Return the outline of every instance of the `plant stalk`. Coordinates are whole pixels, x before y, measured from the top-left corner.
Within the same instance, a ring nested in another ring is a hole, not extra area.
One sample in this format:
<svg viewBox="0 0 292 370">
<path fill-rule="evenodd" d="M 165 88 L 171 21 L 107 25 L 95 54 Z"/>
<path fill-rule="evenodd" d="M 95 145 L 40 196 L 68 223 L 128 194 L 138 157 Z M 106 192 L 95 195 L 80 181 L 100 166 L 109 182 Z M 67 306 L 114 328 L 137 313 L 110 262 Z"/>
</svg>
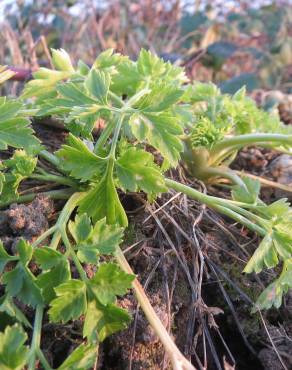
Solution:
<svg viewBox="0 0 292 370">
<path fill-rule="evenodd" d="M 57 249 L 59 242 L 61 238 L 62 231 L 64 227 L 68 221 L 70 217 L 70 216 L 80 201 L 85 195 L 85 193 L 77 192 L 75 192 L 67 202 L 64 207 L 60 214 L 58 219 L 55 225 L 56 229 L 54 233 L 53 237 L 51 241 L 50 246 L 52 249 Z"/>
<path fill-rule="evenodd" d="M 231 181 L 234 185 L 238 185 L 246 189 L 246 186 L 243 180 L 235 173 L 226 167 L 220 166 L 218 167 L 207 167 L 202 169 L 201 171 L 202 175 L 206 178 L 217 177 L 225 178 Z"/>
<path fill-rule="evenodd" d="M 176 345 L 154 310 L 152 306 L 145 293 L 143 288 L 137 279 L 135 279 L 132 284 L 136 297 L 141 307 L 151 326 L 161 341 L 172 363 L 173 369 L 180 370 L 196 370 L 194 366 L 185 358 Z M 121 249 L 118 246 L 116 253 L 116 258 L 121 268 L 126 272 L 130 274 L 134 274 L 134 273 L 127 261 Z"/>
<path fill-rule="evenodd" d="M 68 199 L 70 196 L 74 191 L 75 190 L 71 189 L 67 188 L 67 189 L 52 190 L 52 191 L 45 192 L 41 192 L 37 194 L 36 193 L 32 193 L 23 195 L 21 195 L 17 198 L 13 199 L 9 201 L 0 202 L 0 208 L 6 207 L 7 206 L 13 203 L 23 203 L 33 201 L 33 200 L 36 196 L 41 194 L 45 196 L 49 197 L 52 199 L 57 199 L 61 200 L 64 199 Z"/>
<path fill-rule="evenodd" d="M 28 177 L 30 178 L 39 180 L 43 181 L 54 182 L 58 184 L 65 185 L 75 188 L 77 187 L 77 185 L 74 181 L 69 178 L 64 177 L 51 174 L 32 174 Z"/>
<path fill-rule="evenodd" d="M 115 122 L 113 121 L 112 121 L 108 123 L 102 132 L 95 145 L 94 149 L 94 153 L 98 153 L 103 147 L 108 139 L 113 130 Z"/>
<path fill-rule="evenodd" d="M 37 350 L 38 349 L 40 348 L 41 333 L 41 329 L 44 310 L 43 305 L 38 305 L 37 304 L 34 324 L 32 341 L 31 345 L 31 349 L 30 358 L 28 364 L 28 370 L 35 370 L 35 366 Z"/>
<path fill-rule="evenodd" d="M 67 235 L 65 228 L 64 228 L 59 232 L 61 232 L 61 236 L 65 246 L 75 265 L 80 276 L 83 281 L 87 281 L 88 279 L 86 274 L 81 264 L 72 247 Z"/>
<path fill-rule="evenodd" d="M 260 143 L 269 143 L 288 144 L 292 145 L 292 135 L 278 134 L 256 133 L 254 134 L 250 134 L 234 136 L 235 137 L 226 138 L 215 145 L 212 149 L 210 153 L 212 158 L 213 157 L 224 149 L 232 147 L 238 147 L 249 146 L 253 144 Z"/>
<path fill-rule="evenodd" d="M 217 210 L 221 213 L 226 215 L 262 236 L 265 236 L 266 232 L 263 228 L 250 221 L 250 220 L 238 213 L 244 213 L 249 216 L 258 219 L 258 216 L 254 215 L 251 213 L 237 206 L 232 204 L 227 201 L 204 194 L 190 187 L 177 182 L 166 178 L 165 182 L 168 187 L 185 194 L 191 198 L 197 200 L 213 209 Z"/>
<path fill-rule="evenodd" d="M 60 160 L 53 154 L 49 152 L 46 150 L 42 150 L 39 154 L 39 156 L 46 160 L 48 162 L 52 164 L 56 167 L 59 168 L 60 164 Z"/>
</svg>

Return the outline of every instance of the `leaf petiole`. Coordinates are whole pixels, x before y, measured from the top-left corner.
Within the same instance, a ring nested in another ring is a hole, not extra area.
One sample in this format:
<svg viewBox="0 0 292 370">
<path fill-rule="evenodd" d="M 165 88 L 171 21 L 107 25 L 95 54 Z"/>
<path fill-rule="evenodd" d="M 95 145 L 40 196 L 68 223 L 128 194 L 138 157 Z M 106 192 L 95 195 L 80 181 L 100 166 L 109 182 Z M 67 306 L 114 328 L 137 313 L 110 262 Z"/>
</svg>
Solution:
<svg viewBox="0 0 292 370">
<path fill-rule="evenodd" d="M 236 149 L 244 146 L 248 146 L 262 143 L 267 144 L 271 143 L 287 145 L 287 144 L 292 145 L 292 135 L 279 134 L 259 133 L 250 134 L 240 135 L 232 137 L 228 137 L 214 145 L 210 152 L 211 157 L 214 157 L 219 154 L 223 150 L 228 148 L 232 148 Z"/>
<path fill-rule="evenodd" d="M 35 370 L 35 366 L 36 358 L 40 349 L 41 332 L 42 326 L 42 321 L 43 317 L 44 309 L 43 305 L 38 304 L 36 308 L 35 319 L 34 323 L 33 334 L 29 356 L 28 366 L 28 370 Z M 52 368 L 49 367 L 45 368 L 47 370 Z"/>
<path fill-rule="evenodd" d="M 230 217 L 245 226 L 251 230 L 257 232 L 260 236 L 265 236 L 266 232 L 264 228 L 256 224 L 249 219 L 243 216 L 246 216 L 256 221 L 264 221 L 264 220 L 248 211 L 237 206 L 225 200 L 207 195 L 200 192 L 190 187 L 177 182 L 166 178 L 165 183 L 168 187 L 185 194 L 191 198 L 197 200 L 213 209 L 217 210 L 222 213 Z"/>
<path fill-rule="evenodd" d="M 69 178 L 64 177 L 51 174 L 32 174 L 28 177 L 30 178 L 43 181 L 46 182 L 46 181 L 50 182 L 54 182 L 58 184 L 70 186 L 69 187 L 77 188 L 78 185 L 74 181 Z"/>
<path fill-rule="evenodd" d="M 62 240 L 63 240 L 65 246 L 67 251 L 71 257 L 75 265 L 80 276 L 83 281 L 87 281 L 88 279 L 86 274 L 79 260 L 76 255 L 74 250 L 69 240 L 64 226 L 60 231 Z"/>
</svg>

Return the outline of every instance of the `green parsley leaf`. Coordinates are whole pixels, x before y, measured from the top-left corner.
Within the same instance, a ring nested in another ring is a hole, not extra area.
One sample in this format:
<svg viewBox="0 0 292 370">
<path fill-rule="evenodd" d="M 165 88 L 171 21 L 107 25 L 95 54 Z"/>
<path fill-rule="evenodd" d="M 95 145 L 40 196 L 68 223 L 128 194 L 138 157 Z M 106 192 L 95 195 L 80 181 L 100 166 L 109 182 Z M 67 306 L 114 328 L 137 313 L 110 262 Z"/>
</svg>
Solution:
<svg viewBox="0 0 292 370">
<path fill-rule="evenodd" d="M 32 247 L 26 240 L 22 239 L 20 239 L 17 244 L 16 247 L 16 248 L 18 252 L 21 263 L 25 266 L 29 263 L 32 257 L 33 252 L 33 248 Z"/>
<path fill-rule="evenodd" d="M 2 370 L 22 370 L 26 363 L 28 352 L 28 348 L 24 344 L 27 339 L 27 335 L 18 323 L 13 326 L 7 326 L 4 333 L 0 333 L 0 366 Z"/>
<path fill-rule="evenodd" d="M 57 90 L 60 95 L 65 99 L 67 99 L 69 107 L 69 101 L 72 108 L 74 106 L 79 106 L 96 104 L 97 102 L 96 100 L 89 96 L 87 92 L 82 90 L 82 85 L 72 82 L 68 82 L 57 85 Z"/>
<path fill-rule="evenodd" d="M 168 83 L 172 83 L 173 85 L 177 85 L 187 81 L 185 74 L 183 69 L 175 66 L 169 62 L 166 62 L 161 58 L 147 50 L 141 49 L 138 57 L 137 64 L 137 68 L 138 72 L 143 79 L 147 81 L 151 77 L 156 83 L 162 81 Z"/>
<path fill-rule="evenodd" d="M 99 252 L 100 254 L 107 255 L 114 254 L 118 245 L 122 242 L 122 238 L 124 229 L 117 224 L 107 225 L 105 217 L 95 223 L 93 230 L 88 240 L 91 245 L 95 247 Z"/>
<path fill-rule="evenodd" d="M 141 77 L 137 69 L 137 64 L 127 59 L 123 61 L 123 62 L 116 66 L 117 73 L 112 75 L 112 80 L 111 91 L 119 95 L 123 95 L 124 94 L 130 97 L 135 94 L 139 85 L 141 82 Z"/>
<path fill-rule="evenodd" d="M 48 304 L 56 297 L 56 294 L 54 288 L 65 282 L 71 278 L 69 262 L 64 260 L 60 262 L 55 266 L 48 271 L 41 274 L 37 277 L 36 283 L 41 290 L 44 301 Z"/>
<path fill-rule="evenodd" d="M 149 93 L 142 96 L 134 106 L 134 107 L 147 112 L 161 112 L 166 110 L 171 107 L 178 102 L 183 94 L 183 90 L 178 87 L 168 83 L 162 83 L 156 85 L 151 89 Z"/>
<path fill-rule="evenodd" d="M 119 182 L 123 190 L 128 190 L 134 192 L 141 190 L 145 191 L 147 193 L 153 193 L 155 194 L 168 191 L 166 186 L 165 186 L 163 177 L 159 170 L 159 168 L 153 161 L 153 156 L 149 153 L 143 150 L 139 150 L 133 147 L 131 147 L 123 153 L 123 155 L 116 161 L 116 170 Z"/>
<path fill-rule="evenodd" d="M 248 177 L 243 177 L 242 179 L 246 186 L 246 189 L 242 186 L 238 185 L 233 186 L 232 189 L 232 198 L 236 201 L 253 204 L 257 202 L 260 191 L 260 187 L 261 187 L 260 183 L 258 180 L 254 180 Z"/>
<path fill-rule="evenodd" d="M 128 289 L 130 289 L 135 276 L 126 273 L 118 267 L 120 266 L 113 263 L 102 263 L 99 267 L 94 277 L 90 280 L 89 285 L 92 291 L 98 300 L 104 305 L 115 302 L 117 296 L 121 296 L 127 293 Z"/>
<path fill-rule="evenodd" d="M 243 271 L 247 273 L 255 272 L 258 273 L 262 270 L 265 265 L 269 268 L 271 268 L 277 265 L 278 261 L 277 253 L 274 245 L 272 236 L 268 233 L 261 242 L 254 253 L 252 257 L 251 257 Z"/>
<path fill-rule="evenodd" d="M 117 66 L 123 62 L 128 60 L 129 58 L 119 53 L 114 53 L 114 50 L 111 48 L 100 53 L 96 59 L 93 65 L 93 67 L 97 69 L 98 70 L 104 70 L 110 72 L 115 72 L 116 74 L 116 66 Z"/>
<path fill-rule="evenodd" d="M 51 49 L 52 53 L 52 60 L 54 65 L 57 70 L 63 71 L 74 72 L 74 70 L 70 57 L 67 52 L 63 49 Z"/>
<path fill-rule="evenodd" d="M 6 291 L 11 297 L 16 297 L 24 303 L 33 306 L 43 303 L 41 292 L 39 288 L 36 284 L 36 279 L 27 267 L 22 266 L 19 262 L 16 267 L 11 271 L 3 274 L 2 282 L 6 285 Z"/>
<path fill-rule="evenodd" d="M 183 127 L 178 123 L 178 119 L 167 113 L 156 114 L 144 112 L 131 115 L 129 123 L 133 134 L 138 140 L 142 141 L 147 140 L 150 145 L 159 150 L 164 157 L 175 167 L 180 157 L 180 153 L 183 149 L 182 141 L 177 137 L 183 133 Z"/>
<path fill-rule="evenodd" d="M 96 341 L 103 342 L 107 337 L 116 332 L 125 329 L 129 323 L 131 318 L 130 317 L 126 310 L 120 308 L 112 304 L 105 306 L 102 305 L 95 300 L 89 301 L 88 308 L 86 313 L 85 320 L 83 330 L 83 336 L 88 338 L 91 341 Z"/>
<path fill-rule="evenodd" d="M 0 313 L 5 313 L 14 319 L 26 326 L 31 328 L 31 325 L 25 316 L 19 308 L 14 304 L 13 299 L 6 294 L 0 298 Z"/>
<path fill-rule="evenodd" d="M 16 148 L 25 148 L 30 149 L 39 147 L 39 140 L 33 135 L 34 131 L 29 127 L 30 123 L 28 119 L 21 116 L 20 110 L 22 106 L 20 103 L 11 101 L 9 103 L 6 99 L 2 99 L 0 102 L 0 150 L 6 150 L 10 146 Z"/>
<path fill-rule="evenodd" d="M 6 291 L 9 296 L 16 297 L 26 304 L 33 306 L 35 306 L 42 303 L 42 299 L 41 292 L 36 283 L 36 279 L 27 266 L 31 259 L 32 255 L 32 247 L 25 241 L 21 239 L 16 246 L 19 256 L 19 261 L 14 269 L 8 272 L 4 273 L 2 279 L 2 283 L 6 285 Z"/>
<path fill-rule="evenodd" d="M 283 295 L 288 292 L 289 289 L 292 288 L 292 260 L 291 258 L 284 261 L 283 269 L 280 276 L 263 291 L 256 302 L 258 307 L 261 309 L 268 309 L 273 306 L 277 308 L 281 307 Z M 252 310 L 256 312 L 256 309 Z"/>
<path fill-rule="evenodd" d="M 47 247 L 42 247 L 40 248 L 36 248 L 33 252 L 33 256 L 36 261 L 37 264 L 40 265 L 43 270 L 47 270 L 53 267 L 59 263 L 67 259 L 66 258 L 62 253 L 61 253 L 51 248 Z"/>
<path fill-rule="evenodd" d="M 6 251 L 4 248 L 2 241 L 0 239 L 0 274 L 2 273 L 5 267 L 8 262 L 13 261 L 16 259 L 14 256 L 10 256 Z"/>
<path fill-rule="evenodd" d="M 78 319 L 81 315 L 85 313 L 87 308 L 86 287 L 85 283 L 79 280 L 73 279 L 69 281 L 62 284 L 55 288 L 57 298 L 51 301 L 49 311 L 48 311 L 51 322 L 61 322 L 65 323 L 70 320 Z"/>
<path fill-rule="evenodd" d="M 76 348 L 63 363 L 57 370 L 85 370 L 93 367 L 96 360 L 97 353 L 97 349 L 96 345 L 88 344 L 82 344 Z"/>
<path fill-rule="evenodd" d="M 22 175 L 10 173 L 6 173 L 4 176 L 5 181 L 2 185 L 1 198 L 1 202 L 5 203 L 10 202 L 10 203 L 18 199 L 19 196 L 18 192 L 18 188 L 20 184 L 20 182 L 24 179 Z"/>
<path fill-rule="evenodd" d="M 105 217 L 108 224 L 113 224 L 118 223 L 122 226 L 126 227 L 128 223 L 126 214 L 120 202 L 115 186 L 111 170 L 107 170 L 105 175 L 103 177 L 87 194 L 80 203 L 79 208 L 79 213 L 87 213 L 93 220 L 95 222 Z"/>
<path fill-rule="evenodd" d="M 116 225 L 107 225 L 105 218 L 98 221 L 92 229 L 90 220 L 86 214 L 83 214 L 75 217 L 75 222 L 70 221 L 68 226 L 70 231 L 76 242 L 78 251 L 77 255 L 81 262 L 97 264 L 101 254 L 108 255 L 113 254 L 120 243 L 123 233 L 123 229 Z"/>
<path fill-rule="evenodd" d="M 59 81 L 67 79 L 73 76 L 75 72 L 73 67 L 69 56 L 63 49 L 57 50 L 52 49 L 52 59 L 53 63 L 57 70 L 52 70 L 45 68 L 39 68 L 33 75 L 34 79 L 28 82 L 25 86 L 22 96 L 24 98 L 31 97 L 35 97 L 43 99 L 51 95 L 55 95 L 55 89 L 56 85 Z"/>
<path fill-rule="evenodd" d="M 91 221 L 87 214 L 84 213 L 80 215 L 77 214 L 73 223 L 73 221 L 69 221 L 68 226 L 69 229 L 71 234 L 76 242 L 77 243 L 79 243 L 87 240 L 91 234 L 93 229 L 91 225 Z"/>
<path fill-rule="evenodd" d="M 108 103 L 107 100 L 109 89 L 109 88 L 111 81 L 110 75 L 106 72 L 96 70 L 92 68 L 85 80 L 85 88 L 86 86 L 88 92 L 97 99 L 100 103 L 105 105 Z"/>
<path fill-rule="evenodd" d="M 41 248 L 37 248 L 34 252 L 34 257 L 36 261 L 41 267 L 44 270 L 50 270 L 38 275 L 36 283 L 41 290 L 42 291 L 42 295 L 46 303 L 48 303 L 57 296 L 55 293 L 54 288 L 58 286 L 71 278 L 69 262 L 65 256 L 57 251 L 47 247 L 43 247 Z"/>
<path fill-rule="evenodd" d="M 10 159 L 4 161 L 4 165 L 8 168 L 12 170 L 14 174 L 18 174 L 24 177 L 26 177 L 32 174 L 36 166 L 37 162 L 37 158 L 30 155 L 23 150 L 16 150 L 13 155 Z"/>
<path fill-rule="evenodd" d="M 57 157 L 61 160 L 61 168 L 65 171 L 69 172 L 71 176 L 84 182 L 91 179 L 97 179 L 105 172 L 106 161 L 90 151 L 88 147 L 82 142 L 82 140 L 76 137 L 69 133 L 67 140 L 67 145 L 63 145 L 60 150 L 56 153 Z"/>
</svg>

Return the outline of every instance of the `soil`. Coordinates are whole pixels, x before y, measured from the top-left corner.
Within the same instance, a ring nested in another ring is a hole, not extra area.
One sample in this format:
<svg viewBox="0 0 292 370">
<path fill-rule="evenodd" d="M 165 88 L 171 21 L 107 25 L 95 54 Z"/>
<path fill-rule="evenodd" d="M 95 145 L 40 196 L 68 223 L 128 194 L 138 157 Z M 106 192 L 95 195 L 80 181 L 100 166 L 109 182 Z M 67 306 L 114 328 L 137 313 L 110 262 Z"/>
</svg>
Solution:
<svg viewBox="0 0 292 370">
<path fill-rule="evenodd" d="M 145 206 L 144 199 L 132 194 L 122 198 L 130 220 L 124 244 L 125 254 L 134 271 L 143 285 L 155 310 L 184 354 L 191 360 L 197 368 L 220 369 L 234 369 L 233 364 L 239 370 L 277 370 L 282 368 L 276 353 L 273 349 L 265 329 L 265 325 L 287 367 L 291 366 L 292 351 L 291 347 L 292 325 L 292 295 L 288 295 L 282 308 L 263 313 L 263 320 L 257 315 L 250 313 L 251 301 L 255 300 L 261 290 L 274 276 L 269 275 L 245 276 L 241 272 L 248 256 L 255 248 L 258 242 L 253 235 L 222 217 L 183 196 L 177 197 L 154 216 L 152 212 L 167 202 L 175 194 L 167 194 L 150 206 Z M 167 370 L 171 367 L 161 344 L 145 319 L 132 294 L 119 301 L 120 306 L 128 309 L 134 319 L 128 329 L 109 338 L 101 345 L 99 357 L 95 369 L 106 370 Z M 19 237 L 32 241 L 50 226 L 63 204 L 39 195 L 34 201 L 28 204 L 14 204 L 0 213 L 0 236 L 7 251 L 12 252 Z M 75 347 L 82 342 L 81 328 L 82 321 L 61 325 L 50 324 L 46 315 L 42 333 L 42 348 L 49 362 L 54 368 L 58 367 Z M 233 166 L 246 169 L 260 175 L 271 173 L 269 165 L 279 155 L 253 148 L 241 152 Z M 63 142 L 66 135 L 63 131 L 52 130 L 48 127 L 36 126 L 37 133 L 51 149 L 55 149 Z M 278 195 L 270 190 L 264 194 L 266 199 L 274 200 Z M 34 312 L 26 307 L 21 307 L 32 322 Z"/>
</svg>

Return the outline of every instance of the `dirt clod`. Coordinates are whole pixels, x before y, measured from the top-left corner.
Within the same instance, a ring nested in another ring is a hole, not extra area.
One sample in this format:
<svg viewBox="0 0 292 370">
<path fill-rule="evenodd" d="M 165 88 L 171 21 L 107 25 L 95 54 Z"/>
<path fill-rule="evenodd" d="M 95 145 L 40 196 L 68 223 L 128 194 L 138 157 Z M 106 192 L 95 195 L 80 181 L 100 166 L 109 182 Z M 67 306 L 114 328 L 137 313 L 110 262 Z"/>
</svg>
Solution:
<svg viewBox="0 0 292 370">
<path fill-rule="evenodd" d="M 11 249 L 17 240 L 22 237 L 30 241 L 32 241 L 49 228 L 48 219 L 52 214 L 54 209 L 52 200 L 42 195 L 38 195 L 30 204 L 12 204 L 9 209 L 0 214 L 0 233 L 1 239 L 7 250 Z"/>
</svg>

